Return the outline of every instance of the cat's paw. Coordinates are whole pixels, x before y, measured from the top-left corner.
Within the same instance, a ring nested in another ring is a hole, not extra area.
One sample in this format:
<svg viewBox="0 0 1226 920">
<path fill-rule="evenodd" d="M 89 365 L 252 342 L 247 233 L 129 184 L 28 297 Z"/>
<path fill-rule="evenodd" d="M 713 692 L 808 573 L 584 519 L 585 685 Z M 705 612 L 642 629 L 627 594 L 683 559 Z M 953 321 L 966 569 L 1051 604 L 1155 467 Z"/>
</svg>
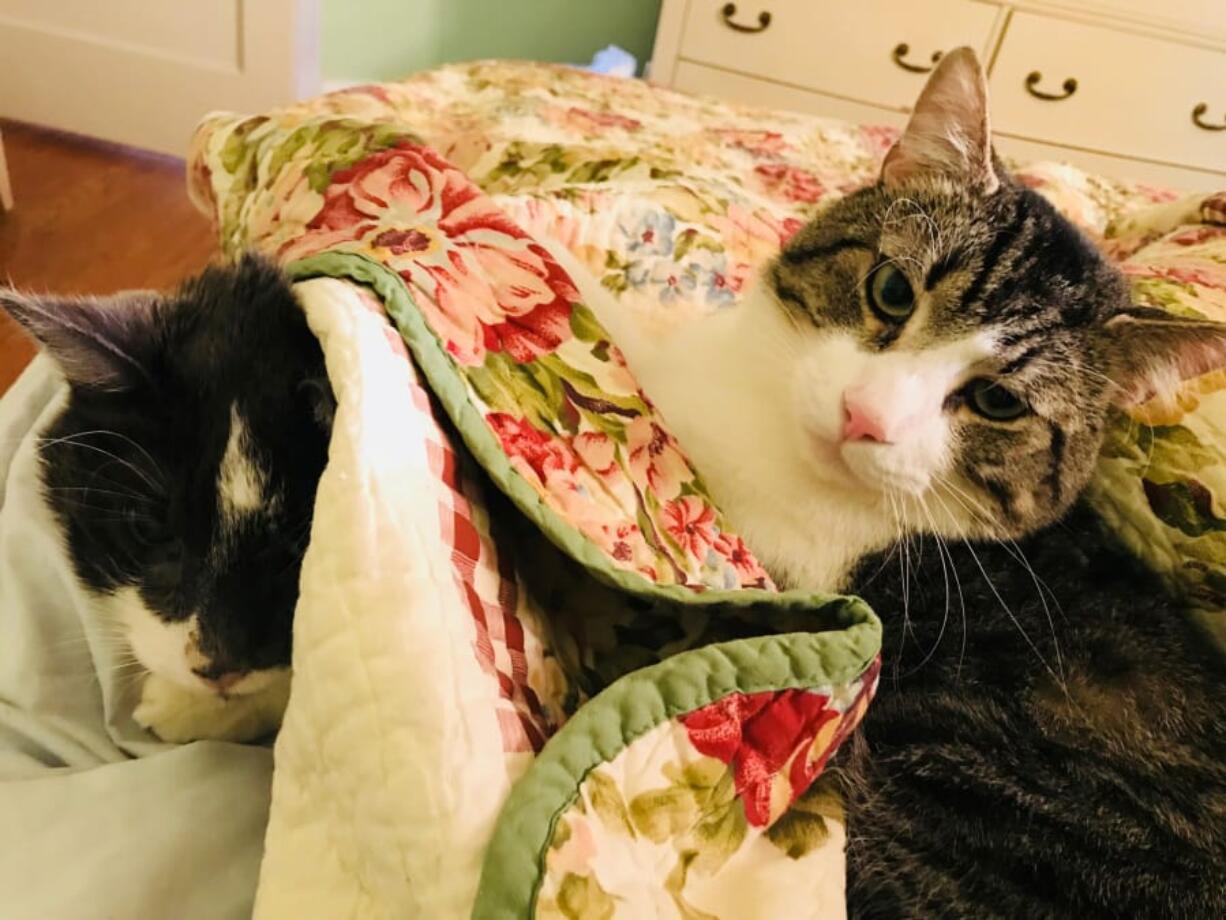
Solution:
<svg viewBox="0 0 1226 920">
<path fill-rule="evenodd" d="M 257 693 L 224 698 L 215 695 L 194 692 L 155 674 L 148 675 L 142 688 L 141 698 L 133 714 L 134 720 L 162 740 L 173 743 L 184 743 L 196 740 L 252 741 L 267 735 L 279 727 L 288 700 L 289 680 L 288 673 Z"/>
</svg>

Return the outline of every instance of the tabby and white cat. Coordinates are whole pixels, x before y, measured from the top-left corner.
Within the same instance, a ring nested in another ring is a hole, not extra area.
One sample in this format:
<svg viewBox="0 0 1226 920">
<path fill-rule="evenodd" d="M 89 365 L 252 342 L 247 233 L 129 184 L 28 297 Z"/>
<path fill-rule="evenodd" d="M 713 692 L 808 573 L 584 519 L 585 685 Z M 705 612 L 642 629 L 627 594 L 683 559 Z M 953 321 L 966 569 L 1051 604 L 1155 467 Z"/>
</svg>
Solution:
<svg viewBox="0 0 1226 920">
<path fill-rule="evenodd" d="M 1112 548 L 1078 498 L 1092 472 L 1110 410 L 1226 362 L 1223 328 L 1130 306 L 1125 280 L 1043 198 L 1013 182 L 991 151 L 983 72 L 967 48 L 943 58 L 876 184 L 828 206 L 789 243 L 738 307 L 672 337 L 644 338 L 573 259 L 562 257 L 734 524 L 783 583 L 861 592 L 884 617 L 891 670 L 840 774 L 849 811 L 849 910 L 854 917 L 1226 917 L 1226 744 L 1221 661 L 1140 564 Z M 63 524 L 78 574 L 128 627 L 135 652 L 169 695 L 144 713 L 165 734 L 201 732 L 203 715 L 175 720 L 176 704 L 207 699 L 219 719 L 288 664 L 290 620 L 315 486 L 325 459 L 329 397 L 319 352 L 282 278 L 250 259 L 232 270 L 211 272 L 170 299 L 142 296 L 126 304 L 54 304 L 0 294 L 0 301 L 57 356 L 73 387 L 69 406 L 42 446 L 48 499 Z"/>
<path fill-rule="evenodd" d="M 672 336 L 646 336 L 576 267 L 579 284 L 731 521 L 770 570 L 786 583 L 861 593 L 885 620 L 887 675 L 839 774 L 848 808 L 850 915 L 877 918 L 1226 917 L 1226 666 L 1208 639 L 1191 627 L 1151 573 L 1112 545 L 1078 498 L 1092 474 L 1110 411 L 1226 363 L 1226 327 L 1131 306 L 1126 281 L 1044 198 L 1012 181 L 991 149 L 984 73 L 969 48 L 944 56 L 875 184 L 831 204 L 791 240 L 737 307 Z"/>
</svg>

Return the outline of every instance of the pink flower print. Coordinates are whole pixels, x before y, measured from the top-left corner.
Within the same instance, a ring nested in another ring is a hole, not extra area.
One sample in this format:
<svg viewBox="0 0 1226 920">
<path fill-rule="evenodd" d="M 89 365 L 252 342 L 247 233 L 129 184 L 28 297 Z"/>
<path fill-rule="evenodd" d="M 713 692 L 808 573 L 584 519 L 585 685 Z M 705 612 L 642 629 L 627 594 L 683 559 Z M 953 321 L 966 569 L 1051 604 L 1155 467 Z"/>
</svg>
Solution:
<svg viewBox="0 0 1226 920">
<path fill-rule="evenodd" d="M 682 497 L 667 504 L 663 509 L 664 527 L 686 553 L 689 557 L 702 561 L 715 540 L 715 511 L 699 497 L 691 495 Z"/>
<path fill-rule="evenodd" d="M 755 175 L 764 191 L 790 202 L 811 204 L 817 202 L 826 191 L 818 179 L 811 173 L 799 168 L 779 163 L 757 165 L 754 170 Z"/>
<path fill-rule="evenodd" d="M 607 435 L 601 432 L 582 432 L 573 439 L 575 451 L 589 469 L 602 477 L 619 474 L 619 470 L 616 460 L 616 452 L 613 440 Z"/>
<path fill-rule="evenodd" d="M 631 478 L 639 488 L 652 491 L 661 502 L 671 500 L 680 494 L 681 486 L 695 477 L 692 470 L 670 434 L 648 417 L 638 416 L 626 428 L 628 454 Z"/>
<path fill-rule="evenodd" d="M 728 561 L 736 571 L 742 584 L 756 584 L 765 585 L 770 583 L 769 575 L 749 550 L 742 538 L 734 534 L 720 533 L 714 544 L 715 552 Z"/>
</svg>

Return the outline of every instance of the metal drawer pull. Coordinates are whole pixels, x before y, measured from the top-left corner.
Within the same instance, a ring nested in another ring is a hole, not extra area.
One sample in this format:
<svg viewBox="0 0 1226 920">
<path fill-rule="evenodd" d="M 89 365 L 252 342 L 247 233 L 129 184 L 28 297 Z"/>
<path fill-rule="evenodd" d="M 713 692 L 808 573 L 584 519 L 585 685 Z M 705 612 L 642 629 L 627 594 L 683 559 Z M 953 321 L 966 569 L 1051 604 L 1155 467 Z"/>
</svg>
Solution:
<svg viewBox="0 0 1226 920">
<path fill-rule="evenodd" d="M 746 33 L 756 33 L 764 31 L 770 25 L 772 18 L 771 13 L 767 11 L 760 12 L 758 16 L 758 26 L 745 25 L 737 22 L 733 19 L 737 12 L 737 7 L 735 3 L 728 3 L 720 10 L 724 22 L 729 28 Z"/>
<path fill-rule="evenodd" d="M 1059 101 L 1071 97 L 1079 86 L 1076 79 L 1072 77 L 1067 78 L 1062 85 L 1063 93 L 1058 94 L 1045 92 L 1036 88 L 1043 78 L 1039 71 L 1033 71 L 1027 77 L 1025 81 L 1026 90 L 1036 98 L 1049 101 Z"/>
<path fill-rule="evenodd" d="M 1226 123 L 1220 124 L 1214 124 L 1208 123 L 1202 120 L 1202 116 L 1208 111 L 1208 105 L 1204 103 L 1200 103 L 1192 110 L 1192 120 L 1196 126 L 1204 130 L 1216 132 L 1221 131 L 1226 131 Z"/>
<path fill-rule="evenodd" d="M 904 70 L 914 73 L 928 73 L 932 71 L 942 56 L 943 52 L 939 50 L 932 53 L 930 65 L 919 65 L 911 63 L 905 60 L 910 51 L 909 44 L 900 42 L 893 50 L 891 56 L 893 61 Z"/>
</svg>

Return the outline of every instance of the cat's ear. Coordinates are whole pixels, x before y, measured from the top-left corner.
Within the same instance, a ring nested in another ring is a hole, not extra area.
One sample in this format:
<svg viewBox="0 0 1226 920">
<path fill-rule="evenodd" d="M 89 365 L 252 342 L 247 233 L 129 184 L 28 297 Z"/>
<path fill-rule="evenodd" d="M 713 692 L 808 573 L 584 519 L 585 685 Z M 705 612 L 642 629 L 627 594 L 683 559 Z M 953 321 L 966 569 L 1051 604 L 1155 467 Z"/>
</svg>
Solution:
<svg viewBox="0 0 1226 920">
<path fill-rule="evenodd" d="M 919 97 L 904 133 L 887 154 L 883 164 L 881 178 L 886 186 L 897 186 L 924 175 L 943 175 L 988 194 L 999 188 L 1000 178 L 994 165 L 988 117 L 986 76 L 973 51 L 967 47 L 960 47 L 942 57 Z"/>
<path fill-rule="evenodd" d="M 1142 403 L 1153 397 L 1172 394 L 1180 382 L 1226 367 L 1226 325 L 1205 320 L 1175 316 L 1162 310 L 1144 307 L 1131 307 L 1110 318 L 1103 327 L 1107 337 L 1109 375 L 1116 386 L 1115 402 L 1124 406 Z"/>
<path fill-rule="evenodd" d="M 74 386 L 107 391 L 129 390 L 149 378 L 137 355 L 145 351 L 153 332 L 153 318 L 158 296 L 150 291 L 129 292 L 107 298 L 82 298 L 50 295 L 34 296 L 0 287 L 0 306 L 35 338 L 57 362 L 68 380 Z"/>
<path fill-rule="evenodd" d="M 325 374 L 305 379 L 299 384 L 299 390 L 305 394 L 309 402 L 312 415 L 319 427 L 326 433 L 330 433 L 332 428 L 337 406 L 336 400 L 329 381 Z"/>
</svg>

